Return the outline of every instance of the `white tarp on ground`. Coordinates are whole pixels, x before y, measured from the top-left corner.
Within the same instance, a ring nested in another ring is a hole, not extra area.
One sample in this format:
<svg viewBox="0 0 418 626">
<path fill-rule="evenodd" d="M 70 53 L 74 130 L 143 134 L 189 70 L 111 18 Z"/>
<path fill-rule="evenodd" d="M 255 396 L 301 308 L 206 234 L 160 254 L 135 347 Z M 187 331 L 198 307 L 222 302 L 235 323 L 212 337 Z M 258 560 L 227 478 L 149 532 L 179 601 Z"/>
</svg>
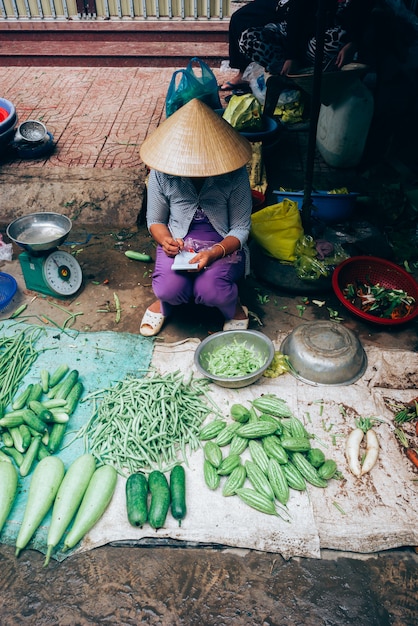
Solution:
<svg viewBox="0 0 418 626">
<path fill-rule="evenodd" d="M 304 494 L 292 490 L 288 506 L 289 521 L 254 511 L 234 497 L 224 498 L 220 489 L 212 492 L 205 485 L 203 477 L 203 454 L 201 450 L 191 456 L 187 473 L 187 515 L 181 526 L 168 514 L 166 527 L 155 531 L 146 524 L 143 529 L 133 528 L 127 521 L 125 501 L 125 479 L 119 478 L 116 493 L 107 512 L 78 548 L 78 552 L 109 543 L 121 541 L 138 543 L 145 538 L 169 538 L 191 543 L 215 544 L 280 553 L 286 559 L 295 556 L 320 558 L 322 548 L 368 553 L 409 545 L 418 545 L 416 514 L 418 507 L 418 491 L 417 474 L 403 454 L 393 433 L 393 414 L 385 406 L 385 398 L 408 401 L 415 397 L 418 384 L 418 353 L 402 351 L 384 351 L 372 347 L 367 349 L 368 367 L 363 377 L 353 385 L 337 387 L 312 386 L 299 381 L 289 374 L 273 379 L 264 378 L 258 383 L 240 390 L 231 390 L 211 385 L 211 395 L 227 417 L 232 402 L 246 403 L 264 393 L 273 393 L 286 400 L 296 416 L 304 421 L 308 430 L 321 440 L 327 457 L 335 459 L 345 480 L 332 480 L 326 489 L 311 487 Z M 380 460 L 370 474 L 358 479 L 349 474 L 344 455 L 345 440 L 357 416 L 377 417 L 388 420 L 377 427 L 381 448 Z M 162 373 L 181 370 L 188 374 L 193 368 L 193 356 L 198 340 L 192 340 L 176 345 L 155 344 L 152 364 Z M 283 337 L 277 337 L 275 344 L 278 350 Z"/>
</svg>

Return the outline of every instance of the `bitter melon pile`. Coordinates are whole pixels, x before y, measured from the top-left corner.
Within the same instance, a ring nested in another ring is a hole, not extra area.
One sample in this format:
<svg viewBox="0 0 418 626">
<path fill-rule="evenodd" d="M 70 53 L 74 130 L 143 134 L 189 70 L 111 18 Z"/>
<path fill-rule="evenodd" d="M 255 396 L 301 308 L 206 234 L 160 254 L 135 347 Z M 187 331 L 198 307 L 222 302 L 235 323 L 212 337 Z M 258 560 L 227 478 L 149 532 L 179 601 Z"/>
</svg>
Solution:
<svg viewBox="0 0 418 626">
<path fill-rule="evenodd" d="M 240 404 L 233 404 L 230 411 L 233 422 L 218 418 L 203 426 L 200 432 L 200 439 L 203 443 L 204 457 L 203 475 L 207 487 L 212 490 L 219 488 L 223 479 L 222 496 L 230 496 L 237 495 L 242 501 L 258 511 L 271 515 L 286 516 L 286 506 L 291 495 L 291 489 L 305 491 L 309 484 L 319 488 L 326 488 L 329 480 L 340 477 L 335 460 L 325 458 L 323 451 L 311 445 L 312 436 L 306 429 L 301 420 L 294 416 L 286 402 L 273 394 L 266 394 L 252 401 L 250 408 Z"/>
</svg>

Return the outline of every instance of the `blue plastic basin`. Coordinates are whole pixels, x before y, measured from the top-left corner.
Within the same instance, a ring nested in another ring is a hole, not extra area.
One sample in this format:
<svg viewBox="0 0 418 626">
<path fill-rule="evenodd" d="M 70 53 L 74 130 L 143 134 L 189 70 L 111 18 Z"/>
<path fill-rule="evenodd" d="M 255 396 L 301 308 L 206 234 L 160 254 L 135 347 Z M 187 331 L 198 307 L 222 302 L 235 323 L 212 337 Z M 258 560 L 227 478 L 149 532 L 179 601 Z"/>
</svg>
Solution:
<svg viewBox="0 0 418 626">
<path fill-rule="evenodd" d="M 331 194 L 326 191 L 316 191 L 311 194 L 311 198 L 313 206 L 312 216 L 328 224 L 341 222 L 350 218 L 353 213 L 358 193 L 338 194 Z M 277 202 L 280 202 L 287 198 L 298 203 L 299 210 L 302 210 L 304 191 L 295 192 L 279 191 L 273 191 L 277 198 Z"/>
<path fill-rule="evenodd" d="M 10 303 L 14 296 L 17 290 L 17 283 L 13 276 L 6 273 L 0 272 L 0 310 L 3 310 Z"/>
</svg>

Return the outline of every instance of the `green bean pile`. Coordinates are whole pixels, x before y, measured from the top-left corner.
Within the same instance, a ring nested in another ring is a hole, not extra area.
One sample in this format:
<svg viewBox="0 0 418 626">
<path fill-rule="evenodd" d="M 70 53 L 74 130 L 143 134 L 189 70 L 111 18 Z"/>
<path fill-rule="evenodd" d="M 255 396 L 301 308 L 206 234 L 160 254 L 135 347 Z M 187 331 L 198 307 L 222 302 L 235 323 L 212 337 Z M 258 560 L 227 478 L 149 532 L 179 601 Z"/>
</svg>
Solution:
<svg viewBox="0 0 418 626">
<path fill-rule="evenodd" d="M 0 337 L 0 406 L 5 408 L 11 403 L 13 398 L 17 391 L 22 380 L 27 373 L 38 356 L 39 353 L 34 346 L 42 328 L 29 326 L 12 336 L 4 336 Z"/>
<path fill-rule="evenodd" d="M 92 416 L 87 424 L 77 433 L 77 437 L 84 437 L 85 449 L 93 454 L 99 462 L 113 465 L 119 474 L 127 476 L 139 470 L 147 472 L 156 469 L 164 472 L 170 470 L 178 461 L 182 460 L 187 463 L 187 449 L 191 452 L 200 446 L 198 434 L 202 422 L 213 412 L 219 414 L 219 410 L 206 393 L 207 379 L 191 379 L 184 381 L 180 373 L 176 372 L 164 375 L 156 374 L 142 378 L 129 378 L 119 382 L 113 387 L 95 392 L 85 398 L 94 398 L 94 407 Z"/>
</svg>

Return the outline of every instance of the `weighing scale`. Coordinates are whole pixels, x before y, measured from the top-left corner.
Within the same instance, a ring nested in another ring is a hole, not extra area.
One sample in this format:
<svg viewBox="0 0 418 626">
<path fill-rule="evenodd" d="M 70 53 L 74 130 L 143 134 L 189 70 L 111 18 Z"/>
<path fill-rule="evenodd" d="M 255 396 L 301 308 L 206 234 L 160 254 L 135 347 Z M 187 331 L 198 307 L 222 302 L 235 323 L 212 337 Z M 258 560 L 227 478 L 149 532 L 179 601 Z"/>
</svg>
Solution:
<svg viewBox="0 0 418 626">
<path fill-rule="evenodd" d="M 82 282 L 82 271 L 80 266 L 76 259 L 70 254 L 55 248 L 55 250 L 46 255 L 36 256 L 25 251 L 18 256 L 27 289 L 37 291 L 52 296 L 65 298 L 73 295 L 80 289 Z"/>
<path fill-rule="evenodd" d="M 67 238 L 72 226 L 70 219 L 60 214 L 44 212 L 31 214 L 17 219 L 8 226 L 7 231 L 9 238 L 25 250 L 18 256 L 27 289 L 40 292 L 53 297 L 65 298 L 75 295 L 80 288 L 83 280 L 81 267 L 75 257 L 57 248 Z"/>
</svg>

